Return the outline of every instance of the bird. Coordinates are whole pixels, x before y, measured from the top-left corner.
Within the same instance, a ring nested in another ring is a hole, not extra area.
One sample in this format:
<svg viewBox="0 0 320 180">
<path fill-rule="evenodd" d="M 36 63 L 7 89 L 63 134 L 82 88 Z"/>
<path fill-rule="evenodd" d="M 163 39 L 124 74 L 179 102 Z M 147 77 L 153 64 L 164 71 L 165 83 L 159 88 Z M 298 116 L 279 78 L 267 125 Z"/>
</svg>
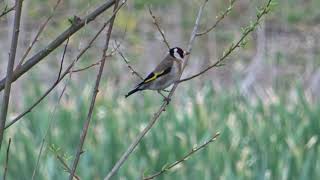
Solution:
<svg viewBox="0 0 320 180">
<path fill-rule="evenodd" d="M 163 90 L 171 85 L 179 79 L 182 69 L 182 65 L 184 57 L 189 54 L 189 53 L 183 50 L 179 47 L 173 47 L 175 48 L 170 48 L 169 51 L 162 61 L 159 63 L 149 75 L 132 90 L 128 92 L 125 96 L 126 98 L 135 93 L 139 91 L 148 90 L 156 90 L 163 96 L 160 91 Z"/>
</svg>

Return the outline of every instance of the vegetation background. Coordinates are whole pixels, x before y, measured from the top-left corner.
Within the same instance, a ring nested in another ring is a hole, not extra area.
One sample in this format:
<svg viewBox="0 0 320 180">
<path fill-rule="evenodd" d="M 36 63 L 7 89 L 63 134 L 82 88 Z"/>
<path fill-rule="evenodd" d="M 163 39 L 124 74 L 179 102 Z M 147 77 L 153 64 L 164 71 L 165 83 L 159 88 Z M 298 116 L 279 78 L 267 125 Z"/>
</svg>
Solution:
<svg viewBox="0 0 320 180">
<path fill-rule="evenodd" d="M 214 69 L 202 76 L 179 86 L 171 104 L 154 128 L 149 132 L 133 154 L 120 170 L 114 179 L 135 179 L 158 171 L 167 164 L 180 158 L 195 146 L 201 144 L 217 132 L 221 133 L 217 140 L 182 164 L 159 178 L 164 179 L 320 179 L 320 150 L 319 146 L 320 120 L 320 41 L 320 0 L 279 0 L 276 8 L 260 24 L 259 28 L 249 37 L 246 45 L 234 53 L 225 61 L 225 65 Z M 78 143 L 83 122 L 86 116 L 96 73 L 96 67 L 74 74 L 71 81 L 66 80 L 47 98 L 21 121 L 7 130 L 4 145 L 8 144 L 9 136 L 12 140 L 7 179 L 29 179 L 32 175 L 43 138 L 51 119 L 53 123 L 50 127 L 35 179 L 66 179 L 69 175 L 56 157 L 61 155 L 68 164 L 72 163 L 73 155 Z M 124 96 L 139 80 L 129 72 L 127 66 L 119 55 L 116 54 L 107 60 L 104 75 L 84 149 L 77 171 L 81 179 L 102 179 L 163 101 L 157 93 L 146 91 L 125 99 Z M 157 64 L 167 50 L 147 11 L 147 5 L 151 6 L 171 44 L 185 48 L 193 25 L 200 2 L 196 0 L 130 0 L 117 16 L 112 38 L 120 42 L 122 51 L 136 70 L 144 75 Z M 214 31 L 197 40 L 188 67 L 183 77 L 194 74 L 218 58 L 233 40 L 241 35 L 241 27 L 245 27 L 256 15 L 256 7 L 266 3 L 262 0 L 237 0 L 232 11 Z M 13 84 L 9 113 L 9 120 L 31 105 L 57 78 L 63 46 L 61 46 L 43 62 L 37 65 L 33 70 Z M 100 4 L 101 0 L 64 0 L 58 7 L 54 16 L 40 38 L 31 54 L 43 47 L 69 25 L 68 19 L 74 15 L 83 16 Z M 40 25 L 51 13 L 56 0 L 25 0 L 22 12 L 22 22 L 17 57 L 20 58 L 34 36 Z M 109 11 L 84 28 L 70 39 L 66 55 L 66 63 L 70 63 L 102 24 L 111 15 Z M 4 77 L 8 55 L 13 17 L 12 13 L 0 19 L 0 77 Z M 216 16 L 228 6 L 229 0 L 209 0 L 200 28 L 204 30 L 214 23 Z M 80 68 L 98 61 L 103 48 L 104 40 L 103 35 L 75 66 Z M 0 168 L 2 171 L 5 161 L 5 150 L 0 153 Z M 7 4 L 12 5 L 13 1 L 0 1 L 0 11 Z M 64 84 L 68 84 L 64 96 L 58 100 Z"/>
</svg>

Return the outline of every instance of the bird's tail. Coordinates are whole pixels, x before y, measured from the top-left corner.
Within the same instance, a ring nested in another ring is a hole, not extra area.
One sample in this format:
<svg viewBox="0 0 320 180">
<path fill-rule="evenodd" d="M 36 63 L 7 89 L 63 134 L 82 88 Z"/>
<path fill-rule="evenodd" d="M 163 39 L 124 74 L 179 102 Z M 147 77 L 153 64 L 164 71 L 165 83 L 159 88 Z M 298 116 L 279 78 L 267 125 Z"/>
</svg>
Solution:
<svg viewBox="0 0 320 180">
<path fill-rule="evenodd" d="M 138 87 L 134 89 L 127 93 L 127 95 L 125 95 L 125 99 L 126 98 L 136 92 L 141 90 L 140 87 Z"/>
</svg>

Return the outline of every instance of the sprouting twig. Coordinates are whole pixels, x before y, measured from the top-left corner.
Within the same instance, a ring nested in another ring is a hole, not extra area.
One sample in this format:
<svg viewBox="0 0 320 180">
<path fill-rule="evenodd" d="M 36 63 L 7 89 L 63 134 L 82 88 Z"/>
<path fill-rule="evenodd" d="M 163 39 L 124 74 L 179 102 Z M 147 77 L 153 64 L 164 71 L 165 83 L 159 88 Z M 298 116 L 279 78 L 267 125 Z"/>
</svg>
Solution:
<svg viewBox="0 0 320 180">
<path fill-rule="evenodd" d="M 56 156 L 59 161 L 63 166 L 68 173 L 71 173 L 71 170 L 68 166 L 64 160 L 60 155 L 56 155 Z M 80 177 L 78 175 L 74 174 L 74 178 L 77 178 L 75 179 L 80 180 Z"/>
<path fill-rule="evenodd" d="M 12 32 L 12 37 L 11 46 L 9 54 L 9 59 L 7 67 L 7 77 L 5 83 L 5 89 L 4 91 L 2 105 L 0 113 L 0 150 L 2 149 L 1 148 L 5 126 L 7 116 L 9 101 L 11 88 L 11 84 L 13 79 L 13 71 L 16 54 L 16 53 L 18 42 L 20 27 L 20 22 L 21 16 L 22 4 L 23 0 L 16 0 L 15 10 L 14 23 L 13 29 Z"/>
<path fill-rule="evenodd" d="M 66 84 L 63 89 L 58 99 L 58 101 L 56 105 L 54 107 L 52 113 L 51 111 L 51 116 L 49 124 L 46 130 L 43 138 L 42 139 L 42 140 L 39 152 L 37 157 L 37 161 L 35 167 L 33 171 L 32 178 L 32 180 L 35 178 L 35 175 L 39 165 L 41 156 L 43 149 L 45 141 L 49 133 L 49 131 L 51 128 L 53 121 L 53 116 L 55 113 L 57 106 L 57 104 L 59 104 L 64 93 L 65 92 L 67 83 Z M 56 83 L 59 81 L 61 74 L 62 69 L 63 67 L 63 63 L 65 58 L 66 50 L 68 46 L 69 40 L 69 38 L 68 38 L 63 51 L 63 54 L 62 54 L 60 66 Z"/>
<path fill-rule="evenodd" d="M 85 48 L 81 50 L 79 54 L 77 56 L 61 75 L 60 79 L 59 81 L 54 83 L 47 91 L 26 110 L 20 114 L 15 118 L 13 120 L 6 124 L 5 129 L 6 129 L 18 121 L 27 114 L 33 110 L 44 98 L 48 96 L 48 95 L 62 80 L 67 74 L 69 74 L 72 68 L 75 64 L 82 56 L 92 45 L 93 43 L 98 37 L 104 29 L 110 22 L 111 19 L 114 15 L 125 3 L 125 2 L 120 5 L 119 6 L 117 10 L 102 26 L 88 44 Z M 0 91 L 1 89 L 1 84 L 0 86 Z"/>
<path fill-rule="evenodd" d="M 116 163 L 111 170 L 104 179 L 107 180 L 111 179 L 116 173 L 127 159 L 140 142 L 147 132 L 151 131 L 150 130 L 158 119 L 163 111 L 165 110 L 169 103 L 168 102 L 164 102 L 159 109 L 153 116 L 150 121 L 147 125 L 139 134 L 130 145 L 120 158 Z M 192 32 L 188 46 L 188 52 L 191 52 L 191 50 L 198 28 L 203 9 L 205 6 L 207 2 L 207 0 L 204 1 L 204 2 L 199 9 L 194 28 Z M 178 84 L 179 83 L 175 83 L 173 87 L 168 96 L 168 100 L 172 97 L 175 90 Z M 186 56 L 185 62 L 187 62 L 189 56 Z"/>
<path fill-rule="evenodd" d="M 4 167 L 3 180 L 6 180 L 6 176 L 8 168 L 9 160 L 9 155 L 11 142 L 11 138 L 9 138 L 9 140 L 6 153 L 6 159 Z"/>
<path fill-rule="evenodd" d="M 97 94 L 98 94 L 100 82 L 104 68 L 104 66 L 106 59 L 107 54 L 106 53 L 109 47 L 109 42 L 110 40 L 114 22 L 116 15 L 114 15 L 111 20 L 106 34 L 106 40 L 104 49 L 102 55 L 102 59 L 99 70 L 97 75 L 93 92 L 89 109 L 87 117 L 85 122 L 84 123 L 82 131 L 80 137 L 80 141 L 76 151 L 75 158 L 72 165 L 71 172 L 68 180 L 72 180 L 76 170 L 81 155 L 83 151 L 83 146 L 87 133 L 91 119 L 94 107 Z M 117 9 L 118 5 L 118 0 L 116 0 L 113 11 L 114 13 Z"/>
<path fill-rule="evenodd" d="M 12 82 L 16 81 L 21 76 L 28 71 L 35 65 L 45 58 L 45 57 L 51 53 L 70 37 L 77 32 L 86 25 L 95 19 L 101 14 L 111 7 L 114 4 L 115 0 L 108 0 L 98 7 L 92 12 L 86 16 L 82 18 L 78 18 L 79 21 L 76 21 L 76 23 L 74 23 L 67 29 L 59 35 L 40 51 L 28 59 L 25 63 L 21 65 L 21 67 L 15 70 L 12 77 Z M 4 88 L 5 82 L 7 77 L 4 77 L 0 82 L 0 90 L 1 92 Z"/>
<path fill-rule="evenodd" d="M 206 30 L 202 32 L 197 33 L 196 36 L 201 36 L 206 34 L 213 30 L 230 12 L 232 10 L 233 4 L 234 4 L 236 0 L 231 0 L 229 5 L 227 9 L 219 16 L 217 16 L 216 21 L 211 27 Z"/>
<path fill-rule="evenodd" d="M 1 14 L 0 13 L 0 18 L 10 12 L 14 10 L 15 8 L 15 6 L 13 6 L 9 8 L 7 7 L 9 6 L 5 6 L 5 7 Z"/>
<path fill-rule="evenodd" d="M 143 77 L 136 71 L 134 69 L 129 63 L 129 61 L 127 59 L 119 49 L 117 51 L 122 58 L 126 64 L 128 68 L 129 68 L 132 73 L 133 74 L 137 76 L 138 78 L 139 76 L 139 79 L 143 80 Z"/>
<path fill-rule="evenodd" d="M 163 39 L 163 41 L 166 45 L 169 50 L 170 48 L 170 46 L 168 41 L 165 36 L 165 35 L 160 26 L 158 22 L 157 21 L 156 17 L 154 16 L 152 11 L 150 7 L 147 8 L 149 8 L 149 12 L 153 20 L 153 22 L 157 28 L 157 29 L 161 35 Z"/>
<path fill-rule="evenodd" d="M 57 0 L 57 1 L 50 16 L 48 17 L 40 27 L 37 33 L 28 47 L 24 53 L 19 63 L 16 68 L 19 68 L 23 63 L 25 59 L 31 50 L 34 45 L 38 40 L 38 39 L 45 28 L 50 20 L 51 20 L 55 13 L 56 9 L 57 8 L 61 1 L 62 0 Z"/>
<path fill-rule="evenodd" d="M 240 46 L 248 35 L 254 30 L 259 23 L 261 18 L 269 12 L 272 0 L 269 0 L 265 6 L 262 9 L 257 16 L 256 20 L 246 28 L 239 40 L 234 44 L 231 44 L 231 45 L 226 52 L 223 53 L 222 57 L 213 64 L 209 66 L 203 70 L 196 74 L 184 79 L 180 80 L 179 83 L 190 80 L 203 74 L 214 67 L 220 66 L 223 61 L 237 48 L 240 47 Z"/>
<path fill-rule="evenodd" d="M 216 140 L 216 138 L 221 134 L 218 132 L 212 137 L 204 143 L 198 147 L 192 148 L 192 150 L 184 156 L 179 160 L 178 160 L 173 163 L 166 166 L 160 171 L 154 174 L 143 178 L 143 180 L 147 180 L 154 179 L 154 178 L 159 176 L 168 171 L 179 164 L 185 161 L 191 156 L 198 151 L 199 151 L 207 146 L 207 145 Z"/>
</svg>

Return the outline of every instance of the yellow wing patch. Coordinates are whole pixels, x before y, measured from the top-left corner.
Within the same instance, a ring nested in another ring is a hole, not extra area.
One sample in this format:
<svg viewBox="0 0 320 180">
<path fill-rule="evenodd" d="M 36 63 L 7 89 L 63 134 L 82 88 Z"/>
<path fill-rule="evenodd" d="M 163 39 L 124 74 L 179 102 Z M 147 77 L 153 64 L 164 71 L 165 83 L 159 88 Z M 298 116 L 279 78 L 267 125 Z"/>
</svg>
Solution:
<svg viewBox="0 0 320 180">
<path fill-rule="evenodd" d="M 156 78 L 160 76 L 158 75 L 160 75 L 165 71 L 163 71 L 156 73 L 151 73 L 154 75 L 150 77 L 145 80 L 144 83 L 147 83 L 152 81 L 156 79 L 158 79 Z"/>
</svg>

